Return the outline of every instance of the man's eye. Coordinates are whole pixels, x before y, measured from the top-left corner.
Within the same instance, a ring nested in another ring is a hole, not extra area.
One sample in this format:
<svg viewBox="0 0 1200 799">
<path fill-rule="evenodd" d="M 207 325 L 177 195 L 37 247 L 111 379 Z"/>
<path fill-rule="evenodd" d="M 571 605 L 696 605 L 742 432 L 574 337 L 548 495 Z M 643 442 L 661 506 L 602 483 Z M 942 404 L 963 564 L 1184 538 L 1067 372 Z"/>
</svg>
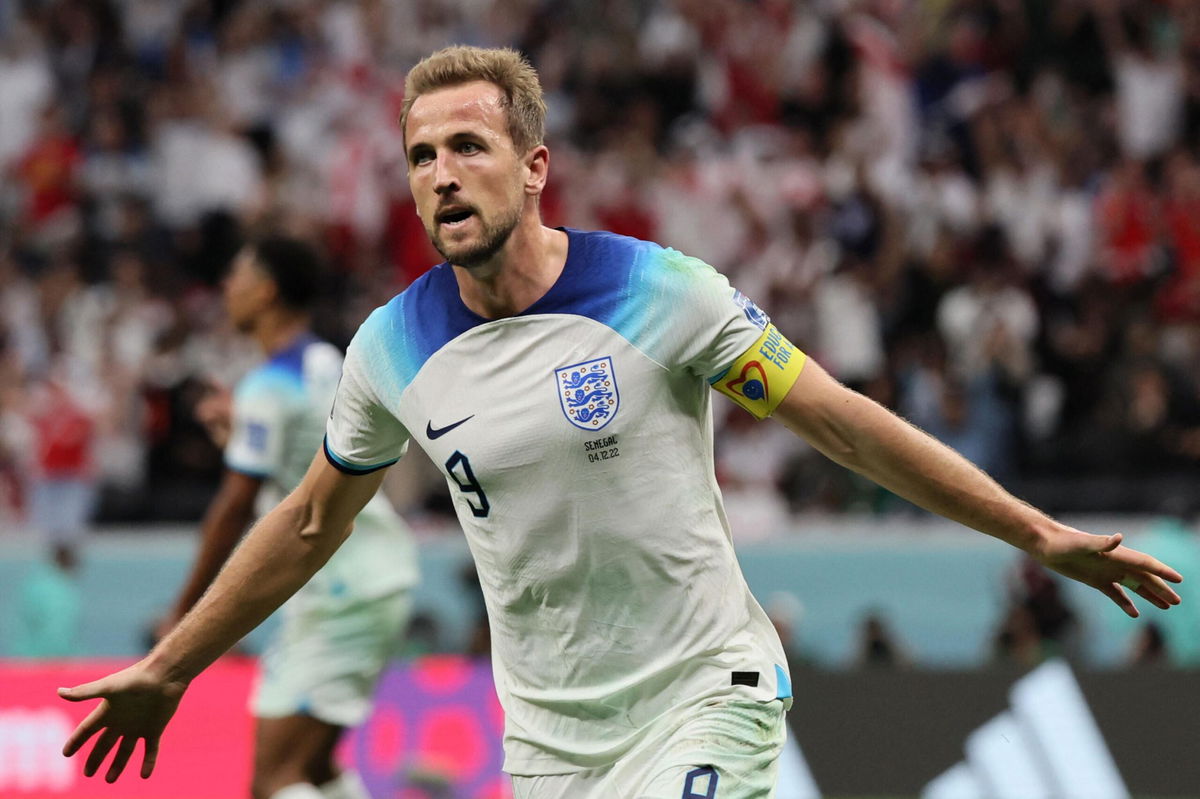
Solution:
<svg viewBox="0 0 1200 799">
<path fill-rule="evenodd" d="M 411 160 L 414 165 L 422 165 L 430 162 L 434 159 L 431 154 L 426 152 L 421 152 L 413 155 Z"/>
<path fill-rule="evenodd" d="M 460 145 L 460 152 L 467 153 L 472 153 L 480 151 L 480 147 L 476 144 L 472 142 L 465 142 Z"/>
</svg>

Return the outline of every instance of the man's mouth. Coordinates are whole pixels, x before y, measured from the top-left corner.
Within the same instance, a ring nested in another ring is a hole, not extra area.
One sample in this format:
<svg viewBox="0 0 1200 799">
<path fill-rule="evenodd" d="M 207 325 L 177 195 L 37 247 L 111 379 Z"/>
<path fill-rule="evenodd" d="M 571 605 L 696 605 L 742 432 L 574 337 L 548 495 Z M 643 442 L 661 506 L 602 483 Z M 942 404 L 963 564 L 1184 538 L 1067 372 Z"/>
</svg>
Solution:
<svg viewBox="0 0 1200 799">
<path fill-rule="evenodd" d="M 435 220 L 438 225 L 452 228 L 460 226 L 466 222 L 470 217 L 474 216 L 474 211 L 467 207 L 451 207 L 443 209 L 436 214 Z"/>
</svg>

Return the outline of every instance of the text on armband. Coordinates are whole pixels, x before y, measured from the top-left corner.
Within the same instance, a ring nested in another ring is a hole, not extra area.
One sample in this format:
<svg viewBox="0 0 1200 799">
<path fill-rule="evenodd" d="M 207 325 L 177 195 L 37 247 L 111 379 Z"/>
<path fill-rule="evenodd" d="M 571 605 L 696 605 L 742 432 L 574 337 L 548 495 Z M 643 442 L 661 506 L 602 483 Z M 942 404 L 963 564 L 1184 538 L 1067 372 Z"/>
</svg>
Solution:
<svg viewBox="0 0 1200 799">
<path fill-rule="evenodd" d="M 780 369 L 784 369 L 793 355 L 793 348 L 775 327 L 771 325 L 759 349 L 759 354 Z"/>
</svg>

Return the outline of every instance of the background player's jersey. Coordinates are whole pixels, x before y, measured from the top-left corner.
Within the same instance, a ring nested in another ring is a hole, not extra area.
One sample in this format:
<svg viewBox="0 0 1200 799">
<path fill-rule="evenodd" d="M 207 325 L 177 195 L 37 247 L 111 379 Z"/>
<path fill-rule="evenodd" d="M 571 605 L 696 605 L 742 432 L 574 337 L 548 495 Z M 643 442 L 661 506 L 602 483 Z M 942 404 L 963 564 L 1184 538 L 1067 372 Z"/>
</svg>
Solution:
<svg viewBox="0 0 1200 799">
<path fill-rule="evenodd" d="M 762 338 L 766 318 L 709 265 L 656 245 L 610 234 L 569 231 L 569 250 L 563 273 L 547 294 L 518 316 L 488 322 L 464 307 L 451 266 L 436 267 L 368 319 L 353 340 L 326 437 L 326 456 L 343 471 L 366 472 L 397 460 L 411 436 L 443 467 L 479 573 L 491 624 L 496 683 L 506 714 L 506 771 L 521 775 L 562 773 L 612 763 L 667 717 L 727 695 L 765 700 L 791 696 L 782 647 L 769 620 L 749 592 L 735 557 L 714 473 L 709 384 Z"/>
<path fill-rule="evenodd" d="M 248 374 L 234 390 L 232 431 L 225 453 L 226 467 L 267 481 L 260 495 L 260 510 L 267 510 L 296 488 L 321 445 L 326 421 L 341 376 L 342 356 L 335 347 L 307 334 Z M 404 522 L 382 495 L 376 495 L 356 518 L 353 534 L 300 592 L 303 601 L 354 601 L 376 597 L 415 585 L 417 575 L 415 544 Z"/>
</svg>

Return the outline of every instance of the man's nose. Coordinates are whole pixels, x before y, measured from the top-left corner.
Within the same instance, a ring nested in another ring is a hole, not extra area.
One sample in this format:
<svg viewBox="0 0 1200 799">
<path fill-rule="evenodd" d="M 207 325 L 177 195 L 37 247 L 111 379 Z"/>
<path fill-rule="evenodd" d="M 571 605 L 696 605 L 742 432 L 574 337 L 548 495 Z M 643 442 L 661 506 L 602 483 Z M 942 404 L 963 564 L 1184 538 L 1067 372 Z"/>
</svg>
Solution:
<svg viewBox="0 0 1200 799">
<path fill-rule="evenodd" d="M 440 195 L 454 192 L 459 189 L 460 185 L 453 167 L 452 159 L 444 154 L 439 154 L 435 162 L 434 191 Z"/>
</svg>

